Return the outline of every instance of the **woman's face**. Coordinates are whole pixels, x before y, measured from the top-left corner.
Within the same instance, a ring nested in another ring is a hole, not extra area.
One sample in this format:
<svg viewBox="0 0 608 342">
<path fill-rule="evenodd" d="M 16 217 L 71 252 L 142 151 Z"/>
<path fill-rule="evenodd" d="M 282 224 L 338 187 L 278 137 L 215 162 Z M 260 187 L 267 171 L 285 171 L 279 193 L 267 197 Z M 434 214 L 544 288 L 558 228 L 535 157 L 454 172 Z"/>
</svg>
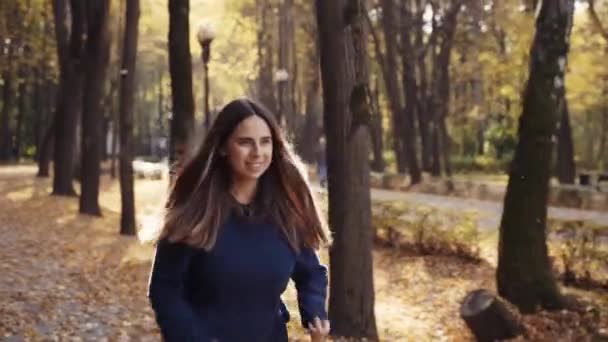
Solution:
<svg viewBox="0 0 608 342">
<path fill-rule="evenodd" d="M 271 131 L 269 127 L 262 118 L 256 115 L 252 115 L 239 123 L 229 137 L 224 147 L 224 151 L 231 167 L 233 179 L 242 180 L 257 180 L 268 168 L 272 160 L 273 146 Z"/>
</svg>

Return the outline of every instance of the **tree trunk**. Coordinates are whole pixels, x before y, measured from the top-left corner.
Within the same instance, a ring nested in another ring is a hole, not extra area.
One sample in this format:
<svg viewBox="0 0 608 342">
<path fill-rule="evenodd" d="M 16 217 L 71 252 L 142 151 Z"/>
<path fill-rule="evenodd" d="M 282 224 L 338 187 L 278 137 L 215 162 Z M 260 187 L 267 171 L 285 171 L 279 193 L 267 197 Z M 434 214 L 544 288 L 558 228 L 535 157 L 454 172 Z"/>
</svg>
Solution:
<svg viewBox="0 0 608 342">
<path fill-rule="evenodd" d="M 190 46 L 189 15 L 189 0 L 169 0 L 169 12 L 170 16 L 169 31 L 169 62 L 171 78 L 172 110 L 172 115 L 170 133 L 170 151 L 169 160 L 171 164 L 180 159 L 185 150 L 195 123 L 194 118 L 194 103 L 192 85 L 192 70 Z"/>
<path fill-rule="evenodd" d="M 332 325 L 332 335 L 378 340 L 374 312 L 374 297 L 372 251 L 371 207 L 369 177 L 369 136 L 368 129 L 370 110 L 368 102 L 366 39 L 366 29 L 364 24 L 365 8 L 362 0 L 336 0 L 332 1 L 316 0 L 316 10 L 319 33 L 322 78 L 324 93 L 324 116 L 327 145 L 329 201 L 329 223 L 333 230 L 334 242 L 330 251 L 332 289 L 329 304 L 329 315 Z"/>
<path fill-rule="evenodd" d="M 134 138 L 135 145 L 134 146 L 134 156 L 136 155 L 145 154 L 146 144 L 145 111 L 143 109 L 144 105 L 140 106 L 136 106 L 137 110 L 134 111 L 134 130 L 137 134 Z M 145 91 L 143 87 L 138 87 L 134 92 L 134 103 L 137 104 L 137 103 L 144 104 L 145 102 Z M 184 146 L 187 149 L 190 141 L 190 136 Z M 191 134 L 195 131 L 192 127 L 189 134 Z M 138 82 L 136 76 L 136 83 Z M 185 152 L 186 150 L 182 150 Z"/>
<path fill-rule="evenodd" d="M 480 120 L 478 124 L 477 131 L 477 145 L 476 154 L 479 155 L 484 155 L 485 136 L 484 136 L 486 128 L 486 124 L 485 120 Z"/>
<path fill-rule="evenodd" d="M 134 191 L 133 169 L 132 165 L 133 157 L 133 104 L 135 88 L 136 61 L 138 37 L 138 25 L 140 13 L 140 7 L 139 0 L 132 0 L 127 2 L 126 15 L 126 28 L 124 38 L 122 69 L 128 71 L 122 78 L 120 93 L 120 175 L 121 201 L 121 222 L 120 235 L 135 235 L 136 231 Z"/>
<path fill-rule="evenodd" d="M 11 159 L 12 151 L 12 133 L 10 127 L 10 112 L 12 105 L 12 100 L 14 97 L 12 82 L 12 76 L 10 70 L 10 62 L 2 75 L 3 81 L 3 99 L 2 104 L 3 104 L 0 122 L 0 161 L 8 161 Z M 9 62 L 11 59 L 10 54 L 9 56 Z"/>
<path fill-rule="evenodd" d="M 431 95 L 428 94 L 428 90 L 426 63 L 419 60 L 418 67 L 420 78 L 419 82 L 418 103 L 417 111 L 418 125 L 420 133 L 421 149 L 421 155 L 422 169 L 430 173 L 432 165 L 432 145 L 433 145 L 431 132 L 432 128 L 432 119 L 430 109 L 430 102 Z"/>
<path fill-rule="evenodd" d="M 602 111 L 602 119 L 600 135 L 598 152 L 596 160 L 598 161 L 598 166 L 600 168 L 606 164 L 606 150 L 608 130 L 608 103 L 604 103 Z M 593 156 L 593 143 L 591 143 L 591 151 L 590 155 Z M 607 97 L 604 97 L 604 101 L 606 102 Z"/>
<path fill-rule="evenodd" d="M 397 165 L 397 171 L 400 173 L 405 173 L 407 166 L 405 157 L 406 153 L 403 143 L 403 137 L 405 133 L 403 130 L 403 107 L 398 80 L 397 53 L 397 35 L 396 10 L 394 0 L 381 0 L 383 14 L 382 19 L 382 23 L 386 48 L 383 73 L 385 81 L 387 97 L 391 111 L 393 140 L 393 148 Z"/>
<path fill-rule="evenodd" d="M 375 85 L 371 100 L 372 116 L 371 120 L 370 131 L 372 142 L 373 156 L 373 160 L 370 166 L 372 171 L 379 172 L 385 172 L 386 164 L 384 157 L 384 139 L 383 118 L 382 111 L 379 104 L 380 90 L 380 84 L 379 79 L 377 76 L 374 83 Z M 374 29 L 373 24 L 367 15 L 366 17 L 370 33 L 373 39 L 375 55 L 376 59 L 385 82 L 388 78 L 388 68 L 386 62 L 386 58 L 382 51 L 381 42 Z M 394 150 L 399 159 L 401 158 L 399 152 L 400 145 L 398 142 L 397 144 L 393 144 Z"/>
<path fill-rule="evenodd" d="M 438 52 L 434 57 L 433 76 L 433 104 L 432 108 L 433 116 L 433 156 L 432 173 L 435 177 L 440 175 L 442 165 L 446 175 L 451 176 L 450 157 L 450 139 L 445 121 L 449 111 L 448 107 L 450 96 L 450 83 L 449 68 L 450 58 L 457 21 L 457 17 L 461 7 L 462 0 L 455 0 L 447 10 L 441 21 L 441 26 L 433 28 L 438 30 L 437 35 L 440 39 Z"/>
<path fill-rule="evenodd" d="M 53 150 L 54 141 L 55 123 L 55 118 L 52 116 L 50 125 L 47 129 L 41 144 L 40 149 L 38 161 L 38 177 L 49 177 L 49 163 L 51 155 L 51 151 Z"/>
<path fill-rule="evenodd" d="M 119 70 L 117 74 L 111 80 L 111 87 L 110 91 L 111 107 L 109 130 L 111 132 L 110 143 L 110 177 L 115 180 L 117 176 L 117 161 L 119 150 L 119 108 L 120 104 L 119 97 L 120 78 L 122 77 Z M 124 46 L 124 35 L 125 27 L 124 23 L 126 11 L 125 0 L 120 0 L 118 10 L 118 27 L 116 35 L 118 38 L 116 39 L 117 43 L 116 62 L 118 64 L 123 52 Z"/>
<path fill-rule="evenodd" d="M 558 134 L 557 141 L 557 172 L 558 178 L 561 184 L 574 184 L 576 175 L 576 168 L 574 158 L 574 146 L 572 136 L 572 131 L 570 123 L 568 103 L 564 97 L 560 104 L 560 122 L 557 134 Z"/>
<path fill-rule="evenodd" d="M 82 113 L 81 158 L 81 178 L 80 213 L 97 216 L 101 216 L 101 211 L 98 200 L 99 194 L 101 151 L 101 145 L 103 140 L 102 131 L 102 100 L 109 57 L 110 39 L 108 27 L 110 0 L 88 1 L 86 7 L 87 39 L 85 49 L 84 65 L 86 74 L 85 78 Z"/>
<path fill-rule="evenodd" d="M 470 44 L 466 47 L 468 55 L 474 65 L 472 72 L 471 89 L 474 110 L 479 114 L 483 113 L 484 109 L 484 93 L 482 67 L 479 57 L 480 49 L 480 44 L 475 43 L 483 39 L 481 25 L 484 19 L 482 1 L 472 1 L 468 12 L 470 13 L 469 19 L 469 23 L 472 35 L 471 40 L 474 44 Z M 484 133 L 486 128 L 485 115 L 477 121 L 477 147 L 476 154 L 483 155 L 484 151 Z"/>
<path fill-rule="evenodd" d="M 608 168 L 607 165 L 605 156 L 607 135 L 608 127 L 608 75 L 605 75 L 603 79 L 602 90 L 602 96 L 603 100 L 602 109 L 602 120 L 600 134 L 598 154 L 596 159 L 599 168 Z M 589 138 L 590 153 L 588 153 L 589 157 L 593 159 L 593 140 Z M 604 50 L 604 56 L 608 55 L 608 44 Z"/>
<path fill-rule="evenodd" d="M 444 169 L 444 171 L 447 177 L 452 177 L 452 172 L 450 160 L 451 146 L 451 139 L 448 132 L 445 117 L 439 124 L 440 126 L 440 130 L 442 145 L 442 154 L 441 152 L 443 158 L 442 162 Z"/>
<path fill-rule="evenodd" d="M 45 93 L 43 97 L 43 102 L 45 117 L 48 117 L 48 120 L 43 120 L 47 123 L 41 143 L 38 147 L 38 177 L 49 177 L 49 165 L 54 147 L 55 118 L 54 113 L 58 95 L 57 86 L 53 81 L 47 80 L 45 83 Z"/>
<path fill-rule="evenodd" d="M 108 157 L 107 140 L 110 118 L 105 114 L 109 112 L 109 107 L 104 100 L 102 110 L 103 114 L 102 115 L 101 142 L 101 161 L 103 162 L 107 161 Z M 103 169 L 102 172 L 103 174 Z"/>
<path fill-rule="evenodd" d="M 118 130 L 119 132 L 118 116 L 117 114 L 113 114 L 112 120 L 110 124 L 111 138 L 110 174 L 111 178 L 114 179 L 116 178 L 117 160 L 117 154 L 119 151 L 118 145 L 120 140 L 118 139 L 119 135 Z"/>
<path fill-rule="evenodd" d="M 27 83 L 25 79 L 26 75 L 25 69 L 20 70 L 20 78 L 21 78 L 18 89 L 19 96 L 18 105 L 18 111 L 16 119 L 15 136 L 14 146 L 12 153 L 14 160 L 19 161 L 22 153 L 23 130 L 23 126 L 27 108 L 26 107 L 26 99 L 29 94 L 27 94 Z"/>
<path fill-rule="evenodd" d="M 559 122 L 557 134 L 557 176 L 561 184 L 574 184 L 576 176 L 576 167 L 574 157 L 574 144 L 572 136 L 572 131 L 570 121 L 570 116 L 568 102 L 565 96 L 565 89 L 559 103 Z M 572 28 L 568 26 L 567 31 L 569 32 Z M 572 25 L 572 21 L 570 21 L 569 25 Z"/>
<path fill-rule="evenodd" d="M 294 80 L 296 73 L 294 69 L 294 56 L 293 52 L 294 38 L 293 5 L 293 0 L 281 0 L 279 11 L 279 24 L 278 69 L 287 71 L 288 77 L 285 81 L 278 82 L 278 90 L 279 110 L 277 114 L 280 120 L 284 123 L 289 135 L 293 135 L 295 127 L 294 123 L 296 114 L 293 105 L 293 94 L 292 92 Z"/>
<path fill-rule="evenodd" d="M 415 62 L 410 35 L 411 28 L 413 25 L 412 17 L 410 9 L 405 4 L 402 8 L 404 21 L 401 33 L 402 62 L 403 74 L 402 78 L 405 103 L 403 114 L 403 134 L 401 138 L 403 139 L 403 146 L 410 176 L 410 183 L 413 185 L 421 182 L 421 171 L 419 167 L 416 149 L 415 118 L 415 113 L 417 102 L 417 89 L 415 73 Z"/>
<path fill-rule="evenodd" d="M 310 72 L 315 74 L 314 78 L 310 80 L 309 88 L 306 97 L 306 112 L 304 132 L 300 149 L 303 159 L 311 163 L 316 162 L 316 152 L 318 149 L 319 140 L 321 133 L 321 126 L 320 122 L 322 119 L 322 103 L 320 82 L 318 72 L 318 53 L 315 52 L 316 58 L 314 58 L 314 62 L 309 65 L 314 71 Z"/>
<path fill-rule="evenodd" d="M 441 138 L 439 122 L 440 122 L 440 113 L 441 99 L 439 85 L 440 71 L 438 67 L 438 54 L 436 51 L 435 47 L 432 47 L 432 54 L 431 58 L 432 62 L 430 93 L 428 96 L 427 110 L 428 110 L 431 144 L 431 165 L 430 172 L 432 176 L 437 177 L 441 176 L 441 153 L 440 149 L 441 143 Z M 434 23 L 433 25 L 433 31 L 438 30 Z"/>
<path fill-rule="evenodd" d="M 426 58 L 429 47 L 425 47 L 424 39 L 425 35 L 424 29 L 425 25 L 423 17 L 427 7 L 421 0 L 416 0 L 416 20 L 415 25 L 416 29 L 415 36 L 415 50 L 417 53 L 416 60 L 419 78 L 417 100 L 417 111 L 418 126 L 420 133 L 422 170 L 427 171 L 431 171 L 432 146 L 430 108 L 430 97 L 428 89 Z M 432 49 L 433 42 L 428 43 Z"/>
<path fill-rule="evenodd" d="M 441 140 L 441 135 L 439 123 L 439 119 L 434 116 L 430 126 L 431 144 L 431 167 L 430 172 L 432 176 L 437 177 L 441 176 L 441 155 L 440 146 L 442 145 Z M 436 113 L 433 115 L 437 115 Z"/>
<path fill-rule="evenodd" d="M 559 116 L 559 102 L 564 92 L 564 73 L 574 5 L 572 0 L 542 1 L 537 17 L 535 37 L 530 52 L 529 76 L 523 96 L 523 110 L 519 122 L 518 135 L 519 139 L 511 166 L 500 229 L 498 266 L 496 275 L 499 294 L 517 306 L 523 312 L 533 312 L 539 307 L 547 309 L 557 309 L 563 307 L 563 301 L 549 262 L 546 240 L 547 203 L 548 197 L 551 162 L 553 147 L 552 139 Z"/>
<path fill-rule="evenodd" d="M 110 52 L 110 64 L 108 72 L 109 72 L 109 91 L 105 92 L 103 103 L 103 109 L 102 150 L 102 160 L 107 161 L 111 156 L 111 143 L 108 145 L 108 137 L 110 136 L 111 128 L 111 123 L 113 120 L 115 108 L 114 104 L 115 92 L 115 88 L 117 88 L 119 83 L 118 77 L 114 75 L 116 73 L 112 66 L 113 61 L 112 52 Z M 114 36 L 111 34 L 111 41 Z M 112 25 L 111 21 L 109 25 Z M 109 51 L 112 51 L 111 47 Z"/>
<path fill-rule="evenodd" d="M 34 77 L 32 95 L 33 130 L 32 128 L 33 138 L 33 144 L 35 147 L 34 161 L 38 162 L 44 133 L 46 108 L 43 102 L 43 90 L 44 82 L 42 79 L 42 75 L 39 69 L 35 69 L 34 73 Z"/>
<path fill-rule="evenodd" d="M 58 56 L 60 68 L 60 98 L 57 103 L 55 117 L 55 129 L 53 191 L 53 195 L 74 196 L 75 192 L 72 184 L 76 133 L 76 128 L 82 103 L 83 76 L 81 62 L 81 57 L 85 38 L 84 29 L 84 4 L 77 0 L 72 0 L 70 9 L 71 17 L 71 30 L 67 26 L 67 8 L 64 0 L 55 0 L 53 1 Z"/>
<path fill-rule="evenodd" d="M 257 20 L 259 22 L 257 35 L 259 71 L 257 89 L 258 95 L 262 103 L 275 113 L 278 119 L 280 114 L 278 110 L 273 88 L 274 80 L 273 75 L 274 65 L 273 61 L 274 57 L 274 53 L 273 38 L 272 34 L 273 30 L 273 14 L 271 0 L 256 0 Z"/>
<path fill-rule="evenodd" d="M 373 160 L 370 166 L 372 171 L 379 172 L 384 172 L 386 165 L 383 154 L 384 148 L 383 139 L 383 135 L 382 114 L 379 103 L 380 89 L 380 85 L 378 79 L 376 78 L 375 86 L 371 98 L 371 107 L 372 113 L 370 131 L 372 144 Z"/>
<path fill-rule="evenodd" d="M 112 94 L 112 111 L 110 129 L 112 133 L 111 140 L 111 168 L 110 173 L 112 179 L 115 179 L 117 175 L 117 161 L 119 150 L 119 103 L 118 96 Z M 116 88 L 120 88 L 118 83 Z"/>
<path fill-rule="evenodd" d="M 82 116 L 82 112 L 80 112 L 78 117 L 75 135 L 74 157 L 73 168 L 73 174 L 74 180 L 81 181 L 82 171 L 82 145 L 83 141 L 82 136 L 82 121 L 81 123 Z M 86 80 L 86 73 L 83 77 L 83 87 Z M 84 97 L 84 88 L 83 90 L 83 99 Z M 82 110 L 82 102 L 80 105 Z"/>
</svg>

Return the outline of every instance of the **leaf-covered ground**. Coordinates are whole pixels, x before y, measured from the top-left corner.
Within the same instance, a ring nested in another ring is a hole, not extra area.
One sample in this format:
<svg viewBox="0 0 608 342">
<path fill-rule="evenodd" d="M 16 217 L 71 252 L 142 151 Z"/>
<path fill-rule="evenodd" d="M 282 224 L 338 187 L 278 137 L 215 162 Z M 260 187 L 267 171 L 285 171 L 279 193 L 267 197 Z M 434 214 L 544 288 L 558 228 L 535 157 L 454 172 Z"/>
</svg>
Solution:
<svg viewBox="0 0 608 342">
<path fill-rule="evenodd" d="M 78 199 L 49 196 L 51 180 L 35 178 L 35 166 L 0 166 L 0 341 L 159 341 L 160 337 L 146 295 L 152 247 L 141 243 L 134 237 L 123 237 L 118 234 L 120 199 L 118 183 L 105 175 L 102 180 L 101 204 L 103 208 L 103 218 L 78 215 Z M 459 303 L 468 291 L 477 288 L 494 288 L 494 267 L 485 261 L 478 264 L 464 262 L 451 257 L 421 256 L 404 251 L 386 249 L 378 247 L 374 252 L 376 300 L 376 315 L 381 341 L 468 341 L 472 338 L 458 315 Z M 593 330 L 600 341 L 602 333 L 608 334 L 607 293 L 578 292 L 590 304 L 584 313 L 562 312 L 542 313 L 524 318 L 530 334 L 527 339 L 553 341 L 591 341 Z M 166 187 L 164 181 L 136 180 L 136 204 L 140 222 L 149 222 L 148 218 L 158 212 Z M 294 291 L 291 285 L 284 297 L 291 310 L 290 336 L 295 340 L 307 340 L 305 332 L 299 327 Z"/>
</svg>

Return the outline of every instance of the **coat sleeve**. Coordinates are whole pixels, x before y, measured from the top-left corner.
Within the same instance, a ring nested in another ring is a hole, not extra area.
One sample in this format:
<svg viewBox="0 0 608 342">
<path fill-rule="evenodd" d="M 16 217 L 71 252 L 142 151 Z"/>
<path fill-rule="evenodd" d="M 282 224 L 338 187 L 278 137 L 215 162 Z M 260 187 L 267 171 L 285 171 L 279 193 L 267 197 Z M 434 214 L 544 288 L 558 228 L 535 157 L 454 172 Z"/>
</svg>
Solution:
<svg viewBox="0 0 608 342">
<path fill-rule="evenodd" d="M 187 341 L 208 341 L 209 337 L 206 327 L 202 321 L 195 313 L 190 303 L 186 300 L 185 293 L 187 274 L 191 261 L 195 252 L 193 248 L 181 243 L 171 243 L 164 239 L 158 242 L 149 281 L 148 296 L 164 340 L 168 342 Z"/>
<path fill-rule="evenodd" d="M 325 307 L 326 303 L 328 281 L 327 272 L 327 268 L 321 264 L 317 254 L 314 249 L 307 248 L 303 248 L 296 257 L 296 261 L 292 277 L 296 287 L 301 320 L 303 327 L 308 329 L 308 323 L 313 321 L 316 316 L 322 319 L 327 319 L 327 315 Z"/>
</svg>

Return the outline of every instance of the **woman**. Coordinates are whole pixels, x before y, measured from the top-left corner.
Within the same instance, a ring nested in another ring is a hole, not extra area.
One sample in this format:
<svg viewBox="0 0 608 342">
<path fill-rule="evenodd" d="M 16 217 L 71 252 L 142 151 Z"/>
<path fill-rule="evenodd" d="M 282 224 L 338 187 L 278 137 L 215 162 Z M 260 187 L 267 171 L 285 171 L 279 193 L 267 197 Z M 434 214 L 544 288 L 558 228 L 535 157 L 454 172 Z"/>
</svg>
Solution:
<svg viewBox="0 0 608 342">
<path fill-rule="evenodd" d="M 248 99 L 236 99 L 221 110 L 200 147 L 178 172 L 166 204 L 167 212 L 157 244 L 149 285 L 149 296 L 161 333 L 166 341 L 287 341 L 286 323 L 289 319 L 289 313 L 280 298 L 290 278 L 295 281 L 302 323 L 309 330 L 312 341 L 321 341 L 330 331 L 325 308 L 327 285 L 327 270 L 319 261 L 315 249 L 329 242 L 329 236 L 300 163 L 283 136 L 273 116 L 261 105 Z"/>
</svg>

